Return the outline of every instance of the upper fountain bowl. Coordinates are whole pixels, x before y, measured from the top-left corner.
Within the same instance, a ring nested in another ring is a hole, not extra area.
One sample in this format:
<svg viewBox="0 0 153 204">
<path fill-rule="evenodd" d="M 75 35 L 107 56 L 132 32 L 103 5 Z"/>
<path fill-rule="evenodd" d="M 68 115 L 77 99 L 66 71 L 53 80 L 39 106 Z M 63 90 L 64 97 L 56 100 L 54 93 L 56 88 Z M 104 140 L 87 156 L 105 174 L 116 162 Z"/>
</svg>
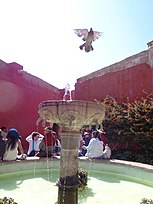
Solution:
<svg viewBox="0 0 153 204">
<path fill-rule="evenodd" d="M 62 101 L 64 100 L 48 100 L 41 103 L 40 103 L 38 108 L 38 112 L 43 121 L 52 123 L 56 123 L 62 126 L 64 132 L 69 130 L 78 132 L 83 125 L 93 125 L 102 124 L 105 114 L 105 110 L 104 105 L 98 103 L 86 101 L 74 100 Z"/>
</svg>

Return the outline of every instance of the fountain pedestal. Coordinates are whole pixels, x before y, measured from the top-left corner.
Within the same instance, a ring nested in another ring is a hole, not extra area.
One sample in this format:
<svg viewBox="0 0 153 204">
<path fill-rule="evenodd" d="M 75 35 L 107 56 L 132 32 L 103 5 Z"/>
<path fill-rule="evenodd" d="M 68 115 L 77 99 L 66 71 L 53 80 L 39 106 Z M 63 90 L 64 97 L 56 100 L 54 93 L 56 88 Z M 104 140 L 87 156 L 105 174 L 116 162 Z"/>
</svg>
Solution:
<svg viewBox="0 0 153 204">
<path fill-rule="evenodd" d="M 58 194 L 58 204 L 78 204 L 78 144 L 79 132 L 80 128 L 84 125 L 95 125 L 101 124 L 104 117 L 105 110 L 103 105 L 92 102 L 80 101 L 43 101 L 39 106 L 39 110 L 38 112 L 41 118 L 45 122 L 49 122 L 56 123 L 62 126 L 63 130 L 61 134 L 61 143 L 62 149 L 61 147 L 60 170 L 60 177 L 57 185 L 58 185 L 59 189 Z"/>
<path fill-rule="evenodd" d="M 77 191 L 78 185 L 78 140 L 79 132 L 73 132 L 67 131 L 69 132 L 62 132 L 61 135 L 62 142 L 61 140 L 62 145 L 60 163 L 60 176 L 58 184 L 59 189 L 58 196 L 58 202 L 59 204 L 64 203 L 64 204 L 68 203 L 77 204 L 78 202 L 78 189 Z"/>
</svg>

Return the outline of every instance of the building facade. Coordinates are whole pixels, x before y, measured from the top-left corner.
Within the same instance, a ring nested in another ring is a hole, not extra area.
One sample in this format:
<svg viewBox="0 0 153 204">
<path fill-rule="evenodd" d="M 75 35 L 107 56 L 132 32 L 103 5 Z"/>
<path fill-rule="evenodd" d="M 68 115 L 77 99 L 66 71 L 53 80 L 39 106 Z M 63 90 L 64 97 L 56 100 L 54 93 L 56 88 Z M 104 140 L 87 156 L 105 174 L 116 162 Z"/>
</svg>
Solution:
<svg viewBox="0 0 153 204">
<path fill-rule="evenodd" d="M 24 71 L 22 66 L 16 63 L 11 63 L 7 64 L 6 62 L 0 60 L 0 91 L 1 95 L 0 100 L 0 127 L 5 126 L 8 128 L 15 127 L 19 132 L 23 138 L 23 144 L 26 149 L 28 144 L 27 144 L 24 139 L 27 136 L 33 131 L 39 131 L 43 133 L 42 124 L 39 124 L 39 130 L 36 124 L 39 117 L 38 112 L 38 106 L 42 101 L 47 100 L 59 100 L 63 99 L 64 91 L 59 89 L 36 77 Z M 127 97 L 132 101 L 137 97 L 140 97 L 147 93 L 153 93 L 153 44 L 151 41 L 148 45 L 148 50 L 146 50 L 107 67 L 103 68 L 83 77 L 77 79 L 75 86 L 75 90 L 72 91 L 72 99 L 79 100 L 84 100 L 88 101 L 101 100 L 108 95 L 113 97 L 117 100 L 121 100 Z"/>
</svg>

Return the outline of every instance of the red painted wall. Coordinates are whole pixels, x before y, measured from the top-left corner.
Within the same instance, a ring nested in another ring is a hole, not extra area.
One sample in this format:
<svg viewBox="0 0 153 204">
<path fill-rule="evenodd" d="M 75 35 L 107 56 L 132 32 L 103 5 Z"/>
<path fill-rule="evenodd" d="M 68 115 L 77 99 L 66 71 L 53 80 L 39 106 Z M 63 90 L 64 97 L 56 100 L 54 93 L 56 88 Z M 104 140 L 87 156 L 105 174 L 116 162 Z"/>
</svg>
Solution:
<svg viewBox="0 0 153 204">
<path fill-rule="evenodd" d="M 124 98 L 129 97 L 131 101 L 136 97 L 140 97 L 144 95 L 144 91 L 148 93 L 149 93 L 153 92 L 153 81 L 152 83 L 153 75 L 153 68 L 151 68 L 148 64 L 144 63 L 143 64 L 137 65 L 126 69 L 113 72 L 109 72 L 105 74 L 102 76 L 96 77 L 86 80 L 80 83 L 78 81 L 75 86 L 75 99 L 80 100 L 87 100 L 92 101 L 97 100 L 101 100 L 107 96 L 108 95 L 112 96 L 118 100 L 122 100 Z"/>
<path fill-rule="evenodd" d="M 36 122 L 39 117 L 38 112 L 38 106 L 42 101 L 54 99 L 55 100 L 62 100 L 64 93 L 64 89 L 59 89 L 49 84 L 38 78 L 23 71 L 23 67 L 19 64 L 15 63 L 8 64 L 0 60 L 0 91 L 1 95 L 0 100 L 0 127 L 5 126 L 9 128 L 14 127 L 17 129 L 23 138 L 22 142 L 25 149 L 27 149 L 28 145 L 25 139 L 32 131 L 36 131 Z M 72 98 L 76 100 L 84 100 L 88 101 L 101 100 L 108 95 L 114 97 L 118 100 L 121 100 L 123 98 L 128 97 L 132 100 L 136 97 L 140 97 L 144 95 L 144 91 L 148 93 L 153 92 L 153 69 L 147 63 L 143 63 L 126 69 L 107 73 L 102 76 L 94 77 L 88 80 L 79 83 L 79 79 L 75 86 L 75 90 L 72 91 Z M 40 123 L 39 130 L 43 134 L 41 125 Z"/>
<path fill-rule="evenodd" d="M 9 128 L 14 127 L 17 129 L 23 138 L 23 144 L 25 149 L 27 149 L 27 143 L 24 138 L 29 135 L 32 131 L 36 131 L 36 122 L 39 117 L 38 112 L 38 104 L 45 100 L 55 99 L 62 99 L 59 90 L 51 85 L 38 78 L 26 73 L 22 72 L 23 70 L 22 66 L 15 63 L 7 64 L 0 61 L 0 91 L 1 95 L 0 100 L 0 127 L 5 126 Z"/>
</svg>

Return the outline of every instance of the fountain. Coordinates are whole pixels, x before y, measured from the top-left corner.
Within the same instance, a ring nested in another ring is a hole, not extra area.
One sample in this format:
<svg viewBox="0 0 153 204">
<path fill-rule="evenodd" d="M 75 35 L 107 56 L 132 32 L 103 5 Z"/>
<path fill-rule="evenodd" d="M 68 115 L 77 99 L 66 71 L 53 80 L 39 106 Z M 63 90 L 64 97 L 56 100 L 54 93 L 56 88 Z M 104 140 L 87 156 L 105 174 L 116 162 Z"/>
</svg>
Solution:
<svg viewBox="0 0 153 204">
<path fill-rule="evenodd" d="M 58 204 L 67 204 L 69 203 L 74 204 L 78 204 L 78 174 L 77 176 L 78 168 L 78 145 L 79 131 L 82 126 L 87 124 L 90 125 L 97 125 L 101 124 L 104 117 L 104 106 L 101 104 L 86 101 L 68 100 L 49 100 L 43 102 L 39 105 L 39 109 L 38 113 L 43 121 L 51 123 L 56 123 L 62 126 L 61 141 L 62 145 L 60 163 L 60 177 L 57 185 L 59 189 L 58 192 Z"/>
<path fill-rule="evenodd" d="M 36 203 L 40 204 L 42 203 L 46 204 L 55 203 L 57 200 L 57 186 L 54 185 L 58 177 L 58 204 L 74 204 L 95 203 L 99 204 L 102 203 L 120 204 L 122 203 L 127 204 L 129 203 L 138 204 L 143 197 L 152 198 L 153 192 L 153 167 L 150 165 L 141 164 L 130 162 L 115 160 L 95 160 L 89 161 L 79 160 L 79 166 L 87 170 L 89 174 L 89 178 L 88 185 L 84 192 L 79 192 L 79 197 L 77 188 L 78 184 L 77 180 L 78 162 L 78 144 L 79 130 L 83 124 L 101 124 L 102 120 L 104 117 L 104 107 L 100 104 L 84 101 L 67 100 L 67 95 L 65 95 L 64 100 L 59 101 L 53 100 L 44 101 L 39 106 L 39 113 L 40 117 L 37 122 L 43 121 L 43 126 L 47 122 L 51 123 L 55 122 L 62 126 L 63 130 L 61 134 L 62 146 L 61 156 L 60 160 L 56 160 L 49 162 L 49 158 L 40 159 L 10 162 L 2 162 L 0 165 L 0 191 L 1 197 L 7 196 L 8 197 L 13 197 L 19 204 Z"/>
</svg>

